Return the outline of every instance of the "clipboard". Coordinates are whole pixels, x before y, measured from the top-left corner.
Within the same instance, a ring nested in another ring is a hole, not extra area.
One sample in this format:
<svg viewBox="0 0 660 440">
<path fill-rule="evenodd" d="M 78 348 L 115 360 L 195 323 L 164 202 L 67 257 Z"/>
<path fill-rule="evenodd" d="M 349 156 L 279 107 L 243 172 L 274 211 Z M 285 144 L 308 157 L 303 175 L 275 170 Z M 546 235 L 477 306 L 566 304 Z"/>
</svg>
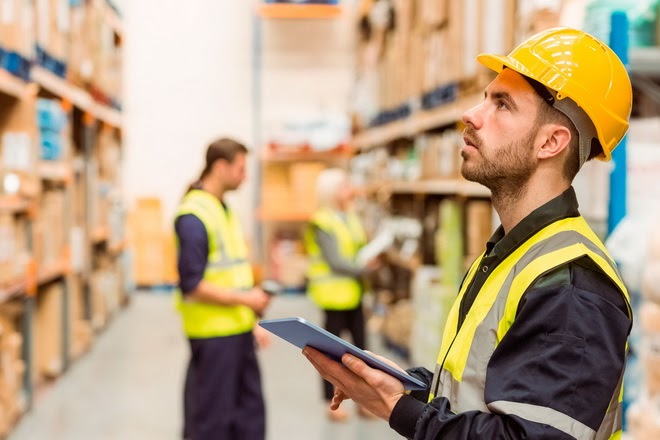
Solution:
<svg viewBox="0 0 660 440">
<path fill-rule="evenodd" d="M 424 382 L 395 368 L 366 352 L 308 321 L 300 317 L 264 320 L 259 322 L 260 326 L 297 347 L 302 349 L 306 346 L 312 347 L 324 353 L 331 358 L 339 362 L 344 354 L 349 353 L 359 358 L 372 368 L 380 370 L 398 379 L 407 390 L 426 390 L 427 386 Z"/>
</svg>

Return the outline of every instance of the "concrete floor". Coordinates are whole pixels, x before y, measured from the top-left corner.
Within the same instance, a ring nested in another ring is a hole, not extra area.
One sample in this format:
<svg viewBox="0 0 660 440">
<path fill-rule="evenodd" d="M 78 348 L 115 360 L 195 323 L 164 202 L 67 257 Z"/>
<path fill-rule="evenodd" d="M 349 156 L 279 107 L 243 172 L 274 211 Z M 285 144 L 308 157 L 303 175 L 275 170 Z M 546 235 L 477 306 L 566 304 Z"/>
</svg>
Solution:
<svg viewBox="0 0 660 440">
<path fill-rule="evenodd" d="M 131 305 L 119 314 L 100 336 L 89 353 L 72 365 L 69 371 L 50 388 L 40 394 L 32 411 L 23 418 L 9 440 L 151 440 L 180 440 L 182 382 L 188 355 L 186 342 L 180 331 L 178 318 L 172 308 L 170 295 L 141 293 L 134 296 Z M 320 378 L 296 348 L 273 336 L 273 345 L 260 354 L 268 416 L 268 440 L 310 439 L 385 440 L 400 438 L 381 420 L 365 421 L 354 415 L 348 423 L 331 423 L 326 419 L 325 404 L 322 400 Z M 303 296 L 286 296 L 275 299 L 266 318 L 303 316 L 319 324 L 321 315 Z M 385 354 L 378 347 L 374 339 L 372 346 L 375 351 Z"/>
</svg>

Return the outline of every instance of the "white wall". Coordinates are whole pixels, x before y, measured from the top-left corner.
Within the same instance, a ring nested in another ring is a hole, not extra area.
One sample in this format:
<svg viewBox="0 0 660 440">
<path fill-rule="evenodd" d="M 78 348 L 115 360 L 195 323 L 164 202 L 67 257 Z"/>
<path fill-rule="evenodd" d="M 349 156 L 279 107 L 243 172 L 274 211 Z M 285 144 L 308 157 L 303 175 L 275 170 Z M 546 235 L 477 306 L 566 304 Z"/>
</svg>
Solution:
<svg viewBox="0 0 660 440">
<path fill-rule="evenodd" d="M 163 200 L 167 222 L 172 220 L 178 202 L 188 183 L 197 178 L 202 167 L 205 149 L 213 138 L 224 135 L 235 137 L 253 148 L 252 57 L 253 1 L 196 0 L 190 3 L 180 0 L 140 0 L 122 2 L 125 27 L 125 73 L 124 86 L 125 166 L 124 187 L 129 207 L 138 196 L 156 196 Z M 248 181 L 234 198 L 234 205 L 244 219 L 251 217 L 253 191 Z"/>
<path fill-rule="evenodd" d="M 125 80 L 124 84 L 125 158 L 125 192 L 129 208 L 138 196 L 160 197 L 164 204 L 166 221 L 170 222 L 187 184 L 197 178 L 203 164 L 204 151 L 210 140 L 219 135 L 229 135 L 243 141 L 255 152 L 261 147 L 254 138 L 254 124 L 263 122 L 264 127 L 299 109 L 346 111 L 353 82 L 354 42 L 355 23 L 353 19 L 354 0 L 344 0 L 345 12 L 339 20 L 262 20 L 260 24 L 261 40 L 260 71 L 254 72 L 255 0 L 140 0 L 121 2 L 125 25 Z M 250 236 L 254 230 L 253 208 L 256 188 L 257 154 L 253 154 L 246 184 L 229 200 L 242 216 L 245 233 Z M 254 74 L 259 75 L 260 96 L 253 96 Z M 259 99 L 260 121 L 254 121 L 254 98 Z"/>
</svg>

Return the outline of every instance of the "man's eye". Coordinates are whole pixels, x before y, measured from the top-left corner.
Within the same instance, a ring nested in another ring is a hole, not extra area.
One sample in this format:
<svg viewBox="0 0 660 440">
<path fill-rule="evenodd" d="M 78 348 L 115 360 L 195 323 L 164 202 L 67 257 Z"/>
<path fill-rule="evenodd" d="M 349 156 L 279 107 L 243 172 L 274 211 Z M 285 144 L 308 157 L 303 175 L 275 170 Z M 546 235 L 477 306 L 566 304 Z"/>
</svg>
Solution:
<svg viewBox="0 0 660 440">
<path fill-rule="evenodd" d="M 498 100 L 497 104 L 497 108 L 500 109 L 507 109 L 509 108 L 507 104 L 503 101 L 502 100 Z"/>
</svg>

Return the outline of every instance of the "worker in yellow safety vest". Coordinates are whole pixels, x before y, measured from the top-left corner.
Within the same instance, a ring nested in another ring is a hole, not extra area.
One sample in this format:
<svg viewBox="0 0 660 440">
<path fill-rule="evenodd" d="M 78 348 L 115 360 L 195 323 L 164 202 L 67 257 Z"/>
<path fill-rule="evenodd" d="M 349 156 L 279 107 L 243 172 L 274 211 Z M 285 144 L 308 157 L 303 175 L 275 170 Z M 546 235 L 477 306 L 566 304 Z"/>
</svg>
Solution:
<svg viewBox="0 0 660 440">
<path fill-rule="evenodd" d="M 363 278 L 367 273 L 377 267 L 377 261 L 372 261 L 362 265 L 356 261 L 357 252 L 367 243 L 366 235 L 360 220 L 353 210 L 355 192 L 344 170 L 337 168 L 330 168 L 321 172 L 317 179 L 317 196 L 319 207 L 313 215 L 304 236 L 304 241 L 309 260 L 307 275 L 308 280 L 307 293 L 311 300 L 325 313 L 325 329 L 338 336 L 344 330 L 349 331 L 354 344 L 361 348 L 366 348 L 364 315 L 362 310 Z M 336 411 L 328 411 L 329 418 L 334 421 L 345 421 L 348 417 L 348 413 L 340 409 Z M 324 381 L 324 396 L 329 404 L 334 394 L 333 384 Z M 368 417 L 372 416 L 359 406 L 358 414 Z"/>
<path fill-rule="evenodd" d="M 585 162 L 595 157 L 606 161 L 628 130 L 632 99 L 631 81 L 622 62 L 608 46 L 585 32 L 568 28 L 555 28 L 535 34 L 507 55 L 479 54 L 478 61 L 498 74 L 486 88 L 483 102 L 463 114 L 464 136 L 462 176 L 489 188 L 501 224 L 466 274 L 447 320 L 435 372 L 420 367 L 407 371 L 428 384 L 428 390 L 406 392 L 399 381 L 347 354 L 339 364 L 308 346 L 303 352 L 323 376 L 338 387 L 331 406 L 337 408 L 349 397 L 386 421 L 403 437 L 418 439 L 616 439 L 621 437 L 623 375 L 632 316 L 629 296 L 611 256 L 579 212 L 572 181 Z"/>
<path fill-rule="evenodd" d="M 180 291 L 177 295 L 177 305 L 183 321 L 183 328 L 191 346 L 191 356 L 187 372 L 184 394 L 184 439 L 196 440 L 227 439 L 259 440 L 265 438 L 265 414 L 258 363 L 255 352 L 255 337 L 262 346 L 269 342 L 265 332 L 255 325 L 257 314 L 261 314 L 269 304 L 269 296 L 261 289 L 254 286 L 253 275 L 240 222 L 236 214 L 224 201 L 224 193 L 237 189 L 245 178 L 247 148 L 232 139 L 223 138 L 211 143 L 206 152 L 206 165 L 198 181 L 191 186 L 179 206 L 175 223 L 178 246 L 178 268 L 180 279 Z"/>
</svg>

